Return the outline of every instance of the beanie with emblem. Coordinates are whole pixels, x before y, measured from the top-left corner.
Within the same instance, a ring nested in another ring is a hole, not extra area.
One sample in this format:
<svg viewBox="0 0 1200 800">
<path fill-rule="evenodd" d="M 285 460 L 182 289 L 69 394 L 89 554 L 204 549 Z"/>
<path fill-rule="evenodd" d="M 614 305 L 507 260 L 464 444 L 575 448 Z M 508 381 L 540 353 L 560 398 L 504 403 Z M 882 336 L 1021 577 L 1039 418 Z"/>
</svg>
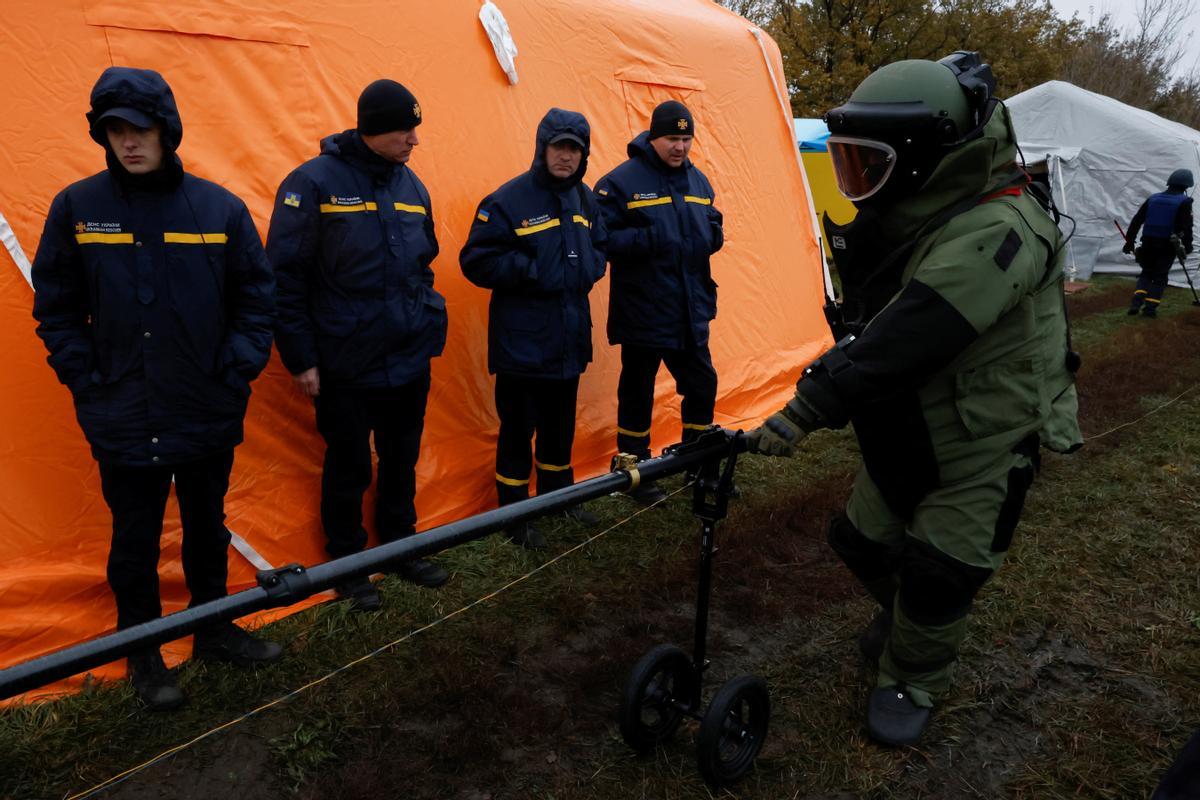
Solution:
<svg viewBox="0 0 1200 800">
<path fill-rule="evenodd" d="M 412 130 L 422 121 L 420 106 L 413 94 L 405 87 L 398 82 L 388 79 L 379 79 L 368 85 L 361 94 L 358 100 L 358 133 L 365 135 L 377 135 L 399 130 Z"/>
<path fill-rule="evenodd" d="M 681 136 L 694 136 L 694 123 L 691 113 L 682 103 L 673 100 L 664 102 L 657 106 L 652 113 L 649 135 L 649 139 L 672 135 Z"/>
</svg>

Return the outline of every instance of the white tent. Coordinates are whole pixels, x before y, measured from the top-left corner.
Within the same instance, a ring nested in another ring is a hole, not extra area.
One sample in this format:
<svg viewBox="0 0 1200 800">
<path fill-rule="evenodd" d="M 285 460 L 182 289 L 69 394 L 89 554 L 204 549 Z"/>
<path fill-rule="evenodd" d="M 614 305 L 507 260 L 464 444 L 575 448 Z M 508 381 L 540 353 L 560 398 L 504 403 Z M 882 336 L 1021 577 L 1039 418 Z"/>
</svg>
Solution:
<svg viewBox="0 0 1200 800">
<path fill-rule="evenodd" d="M 1137 275 L 1138 267 L 1131 257 L 1121 253 L 1123 242 L 1114 220 L 1124 229 L 1142 202 L 1151 194 L 1163 190 L 1170 172 L 1185 167 L 1200 181 L 1200 131 L 1061 81 L 1050 81 L 1007 99 L 1021 149 L 1029 166 L 1044 164 L 1057 206 L 1076 220 L 1076 233 L 1069 242 L 1068 269 L 1070 277 L 1086 281 L 1094 272 Z M 1188 258 L 1188 271 L 1196 281 L 1200 252 Z M 1178 267 L 1171 272 L 1171 284 L 1185 285 L 1183 272 Z M 1063 219 L 1063 232 L 1070 232 L 1071 222 Z M 1200 251 L 1200 230 L 1195 237 Z"/>
</svg>

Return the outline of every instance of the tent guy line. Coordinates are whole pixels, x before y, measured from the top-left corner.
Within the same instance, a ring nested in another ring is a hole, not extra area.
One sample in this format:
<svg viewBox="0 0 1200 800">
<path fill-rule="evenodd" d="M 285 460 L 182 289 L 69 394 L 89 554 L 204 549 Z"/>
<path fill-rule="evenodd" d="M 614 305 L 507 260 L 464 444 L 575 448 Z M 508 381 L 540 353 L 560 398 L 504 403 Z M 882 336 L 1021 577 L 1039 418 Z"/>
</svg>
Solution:
<svg viewBox="0 0 1200 800">
<path fill-rule="evenodd" d="M 565 551 L 475 600 L 361 656 L 287 693 L 206 731 L 185 742 L 170 748 L 149 759 L 79 793 L 69 796 L 65 800 L 84 800 L 121 783 L 154 765 L 265 711 L 282 704 L 352 668 L 376 657 L 439 625 L 463 614 L 495 598 L 586 547 L 612 531 L 665 503 L 693 486 L 694 481 L 686 481 L 683 485 L 658 501 L 637 510 Z"/>
</svg>

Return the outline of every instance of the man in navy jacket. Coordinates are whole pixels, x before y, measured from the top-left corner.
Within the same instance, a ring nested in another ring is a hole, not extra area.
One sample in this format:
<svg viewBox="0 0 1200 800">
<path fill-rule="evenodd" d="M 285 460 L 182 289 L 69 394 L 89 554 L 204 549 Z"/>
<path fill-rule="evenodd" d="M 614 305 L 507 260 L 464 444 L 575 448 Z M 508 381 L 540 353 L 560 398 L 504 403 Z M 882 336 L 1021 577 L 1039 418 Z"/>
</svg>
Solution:
<svg viewBox="0 0 1200 800">
<path fill-rule="evenodd" d="M 535 467 L 539 495 L 573 484 L 571 459 L 579 378 L 592 358 L 591 323 L 588 293 L 605 272 L 604 229 L 593 193 L 583 182 L 590 145 L 590 127 L 581 113 L 551 108 L 539 125 L 532 168 L 506 183 L 481 201 L 460 259 L 463 274 L 475 284 L 492 290 L 489 314 L 488 371 L 496 375 L 495 397 L 500 424 L 496 463 L 497 492 L 501 505 L 527 498 L 531 469 Z M 543 537 L 530 523 L 508 530 L 513 541 L 531 550 L 545 546 Z M 570 518 L 592 525 L 599 520 L 579 506 L 567 513 Z M 536 453 L 531 460 L 530 441 L 536 432 Z"/>
<path fill-rule="evenodd" d="M 1143 317 L 1155 318 L 1168 281 L 1168 274 L 1176 259 L 1192 253 L 1193 225 L 1193 200 L 1186 192 L 1194 183 L 1191 171 L 1187 169 L 1176 169 L 1168 178 L 1166 191 L 1152 195 L 1141 205 L 1129 224 L 1124 252 L 1132 253 L 1140 229 L 1142 242 L 1136 249 L 1136 257 L 1141 270 L 1128 311 L 1128 315 L 1136 315 L 1140 310 Z"/>
<path fill-rule="evenodd" d="M 714 192 L 708 180 L 688 157 L 694 134 L 694 119 L 682 102 L 666 101 L 654 109 L 649 130 L 638 135 L 627 147 L 629 159 L 597 182 L 596 191 L 608 232 L 608 255 L 611 265 L 608 337 L 611 344 L 621 344 L 622 367 L 618 390 L 617 450 L 648 459 L 655 380 L 660 364 L 665 363 L 682 397 L 681 412 L 685 442 L 712 424 L 717 381 L 708 346 L 709 324 L 716 314 L 716 284 L 711 277 L 710 256 L 723 246 L 722 216 L 714 205 Z M 643 482 L 631 495 L 647 504 L 665 496 L 653 482 Z"/>
<path fill-rule="evenodd" d="M 244 416 L 252 382 L 269 359 L 274 308 L 272 274 L 245 204 L 221 187 L 186 173 L 176 153 L 183 133 L 172 91 L 158 72 L 112 66 L 104 71 L 91 93 L 90 134 L 105 149 L 108 169 L 69 186 L 54 198 L 32 269 L 37 331 L 50 353 L 48 361 L 73 395 L 77 418 L 99 464 L 103 495 L 113 515 L 113 538 L 106 572 L 116 600 L 119 629 L 160 617 L 157 566 L 164 511 L 173 478 L 183 529 L 182 561 L 193 606 L 226 595 L 228 534 L 223 507 L 236 445 L 242 441 Z M 230 622 L 196 632 L 193 655 L 248 664 L 278 659 L 280 646 L 252 636 Z M 151 709 L 178 707 L 184 698 L 154 647 L 127 659 L 134 688 Z"/>
<path fill-rule="evenodd" d="M 276 198 L 266 248 L 278 281 L 277 347 L 298 388 L 315 402 L 317 427 L 326 444 L 321 491 L 321 516 L 329 555 L 339 557 L 361 551 L 367 540 L 362 524 L 362 497 L 372 481 L 371 433 L 379 460 L 375 520 L 379 540 L 389 542 L 415 533 L 415 474 L 430 382 L 430 359 L 441 354 L 448 329 L 444 298 L 433 289 L 434 274 L 430 266 L 438 252 L 429 193 L 407 163 L 418 140 L 421 109 L 414 96 L 400 84 L 383 78 L 368 85 L 358 100 L 358 127 L 324 138 L 319 156 L 301 165 L 283 180 Z M 425 559 L 412 559 L 393 568 L 403 579 L 434 588 L 446 582 L 447 571 Z M 366 578 L 357 578 L 338 587 L 359 611 L 380 608 L 379 595 Z"/>
</svg>

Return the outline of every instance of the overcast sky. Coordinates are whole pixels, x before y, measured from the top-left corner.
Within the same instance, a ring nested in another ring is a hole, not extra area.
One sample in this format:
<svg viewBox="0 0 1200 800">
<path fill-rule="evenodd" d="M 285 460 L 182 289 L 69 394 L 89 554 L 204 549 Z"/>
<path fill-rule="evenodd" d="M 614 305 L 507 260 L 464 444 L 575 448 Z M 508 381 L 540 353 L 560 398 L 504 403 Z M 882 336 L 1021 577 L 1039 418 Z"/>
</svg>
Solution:
<svg viewBox="0 0 1200 800">
<path fill-rule="evenodd" d="M 1050 0 L 1051 4 L 1063 18 L 1068 18 L 1074 13 L 1086 23 L 1097 21 L 1104 13 L 1109 13 L 1120 30 L 1131 30 L 1135 25 L 1137 8 L 1141 5 L 1140 0 Z M 1190 0 L 1194 10 L 1192 15 L 1187 21 L 1181 34 L 1181 41 L 1186 43 L 1186 55 L 1184 61 L 1177 66 L 1176 74 L 1186 73 L 1189 69 L 1200 66 L 1200 0 Z"/>
</svg>

